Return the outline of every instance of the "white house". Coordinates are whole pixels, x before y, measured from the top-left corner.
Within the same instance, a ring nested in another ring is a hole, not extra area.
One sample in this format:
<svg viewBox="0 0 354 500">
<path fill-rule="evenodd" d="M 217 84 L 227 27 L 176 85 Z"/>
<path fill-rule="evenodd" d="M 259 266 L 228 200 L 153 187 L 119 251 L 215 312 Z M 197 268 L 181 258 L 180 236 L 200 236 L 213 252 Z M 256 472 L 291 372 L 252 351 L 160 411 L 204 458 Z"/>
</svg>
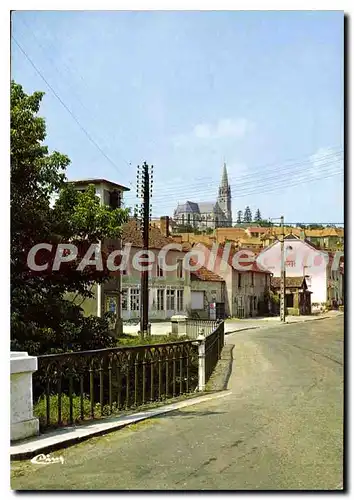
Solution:
<svg viewBox="0 0 354 500">
<path fill-rule="evenodd" d="M 291 233 L 284 240 L 285 264 L 285 272 L 287 277 L 306 277 L 308 288 L 312 293 L 311 302 L 316 303 L 323 304 L 332 298 L 340 299 L 342 287 L 341 283 L 342 275 L 339 271 L 339 261 L 343 253 L 338 251 L 335 255 L 329 255 L 329 253 L 324 251 L 320 251 L 306 241 L 300 239 Z M 257 257 L 257 262 L 271 272 L 274 277 L 281 277 L 281 241 L 277 241 L 263 250 Z M 329 292 L 333 288 L 334 292 Z"/>
</svg>

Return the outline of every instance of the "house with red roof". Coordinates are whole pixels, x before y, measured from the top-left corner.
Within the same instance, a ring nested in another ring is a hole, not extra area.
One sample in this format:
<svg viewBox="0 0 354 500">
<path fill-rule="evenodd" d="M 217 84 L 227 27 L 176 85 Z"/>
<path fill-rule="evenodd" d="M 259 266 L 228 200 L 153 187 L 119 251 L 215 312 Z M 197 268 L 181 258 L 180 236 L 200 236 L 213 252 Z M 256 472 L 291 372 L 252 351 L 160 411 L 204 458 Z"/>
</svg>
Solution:
<svg viewBox="0 0 354 500">
<path fill-rule="evenodd" d="M 198 254 L 199 262 L 225 280 L 225 312 L 227 316 L 244 318 L 266 313 L 268 310 L 267 295 L 270 288 L 270 277 L 271 273 L 265 268 L 257 263 L 256 259 L 256 255 L 251 249 L 239 249 L 229 243 L 223 244 L 210 245 L 196 244 L 193 248 Z"/>
<path fill-rule="evenodd" d="M 312 292 L 311 297 L 312 304 L 324 305 L 329 301 L 339 301 L 343 296 L 344 253 L 340 251 L 336 252 L 329 252 L 318 248 L 312 243 L 302 239 L 292 233 L 285 236 L 284 243 L 285 267 L 285 273 L 287 277 L 306 277 L 306 281 L 309 291 Z M 257 262 L 273 274 L 274 277 L 281 277 L 281 242 L 278 240 L 258 254 Z"/>
</svg>

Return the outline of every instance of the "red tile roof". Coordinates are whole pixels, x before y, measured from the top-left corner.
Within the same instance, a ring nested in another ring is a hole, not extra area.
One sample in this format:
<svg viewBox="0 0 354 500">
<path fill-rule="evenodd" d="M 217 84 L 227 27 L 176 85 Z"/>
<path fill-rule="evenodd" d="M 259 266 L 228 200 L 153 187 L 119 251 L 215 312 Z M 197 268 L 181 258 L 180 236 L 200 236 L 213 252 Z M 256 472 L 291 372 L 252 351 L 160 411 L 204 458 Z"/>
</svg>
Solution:
<svg viewBox="0 0 354 500">
<path fill-rule="evenodd" d="M 131 243 L 135 247 L 143 247 L 143 241 L 141 232 L 139 228 L 136 220 L 132 217 L 127 223 L 122 226 L 122 244 Z M 170 237 L 165 237 L 161 232 L 159 228 L 154 226 L 150 226 L 149 233 L 149 248 L 162 249 L 165 245 L 176 242 Z"/>
<path fill-rule="evenodd" d="M 191 271 L 191 280 L 195 279 L 203 281 L 224 282 L 224 279 L 206 268 L 203 265 L 199 270 L 193 271 Z"/>
<path fill-rule="evenodd" d="M 247 230 L 248 232 L 253 233 L 265 233 L 269 230 L 268 229 L 267 227 L 249 227 Z"/>
<path fill-rule="evenodd" d="M 203 266 L 201 266 L 200 269 L 193 271 L 189 272 L 191 273 L 191 278 L 192 278 L 203 281 L 211 281 L 224 282 L 224 279 L 215 273 Z M 194 266 L 198 263 L 195 259 L 191 258 L 190 261 L 190 265 Z"/>
<path fill-rule="evenodd" d="M 304 280 L 306 285 L 306 279 L 303 277 L 286 277 L 285 280 L 285 287 L 288 288 L 302 288 L 302 287 Z M 271 280 L 271 286 L 274 288 L 280 288 L 281 284 L 281 278 L 277 277 L 272 277 Z"/>
<path fill-rule="evenodd" d="M 241 248 L 235 248 L 231 246 L 228 258 L 228 264 L 233 268 L 233 258 L 236 253 L 239 255 L 239 258 L 248 258 L 247 252 L 251 251 L 255 255 L 255 259 L 252 264 L 252 269 L 246 269 L 240 272 L 252 272 L 250 271 L 261 273 L 272 274 L 267 269 L 256 262 L 256 259 L 258 254 L 252 250 L 245 248 L 239 249 Z M 219 244 L 217 247 L 217 256 L 222 259 L 225 248 L 225 244 Z M 250 262 L 239 262 L 239 265 L 247 267 L 250 265 Z M 210 250 L 212 250 L 212 245 L 202 244 Z M 241 252 L 245 251 L 244 256 Z"/>
</svg>

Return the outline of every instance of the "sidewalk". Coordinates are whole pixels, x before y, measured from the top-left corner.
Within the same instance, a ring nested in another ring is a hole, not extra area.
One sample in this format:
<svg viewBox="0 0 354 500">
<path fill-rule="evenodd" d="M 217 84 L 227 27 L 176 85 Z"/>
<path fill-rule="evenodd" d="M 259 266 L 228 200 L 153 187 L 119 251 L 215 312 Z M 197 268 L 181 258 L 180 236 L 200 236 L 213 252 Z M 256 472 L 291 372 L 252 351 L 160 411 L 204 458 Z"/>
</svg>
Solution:
<svg viewBox="0 0 354 500">
<path fill-rule="evenodd" d="M 281 322 L 279 317 L 267 317 L 253 318 L 229 320 L 225 321 L 225 333 L 228 334 L 246 330 L 257 329 L 279 326 L 283 326 L 287 324 L 301 323 L 311 321 L 322 320 L 344 315 L 344 313 L 339 311 L 329 311 L 326 313 L 308 316 L 287 316 L 285 324 Z"/>
<path fill-rule="evenodd" d="M 184 400 L 137 412 L 126 415 L 91 421 L 86 424 L 60 428 L 44 434 L 35 437 L 20 441 L 11 443 L 10 450 L 11 460 L 22 460 L 31 458 L 39 454 L 47 453 L 73 445 L 95 436 L 100 436 L 138 422 L 169 413 L 177 410 L 208 401 L 229 396 L 232 392 L 224 389 L 222 392 L 212 393 L 204 393 L 192 395 Z"/>
</svg>

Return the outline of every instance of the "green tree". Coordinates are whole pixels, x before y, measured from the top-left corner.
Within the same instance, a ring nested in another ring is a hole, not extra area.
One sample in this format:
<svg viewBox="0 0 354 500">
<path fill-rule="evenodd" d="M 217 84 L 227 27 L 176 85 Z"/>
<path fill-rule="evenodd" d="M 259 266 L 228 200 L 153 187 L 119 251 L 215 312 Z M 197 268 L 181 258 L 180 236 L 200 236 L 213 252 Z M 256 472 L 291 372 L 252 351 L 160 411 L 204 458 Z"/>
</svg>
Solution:
<svg viewBox="0 0 354 500">
<path fill-rule="evenodd" d="M 237 224 L 241 224 L 242 222 L 242 212 L 240 209 L 237 213 Z"/>
<path fill-rule="evenodd" d="M 87 297 L 92 296 L 92 288 L 95 283 L 102 283 L 110 278 L 107 270 L 100 271 L 89 265 L 84 272 L 77 271 L 77 260 L 62 266 L 59 271 L 52 271 L 51 267 L 58 244 L 69 242 L 78 246 L 81 254 L 92 243 L 119 235 L 121 224 L 127 219 L 128 210 L 101 207 L 92 186 L 84 193 L 76 192 L 66 179 L 65 171 L 70 162 L 68 157 L 55 151 L 50 154 L 43 142 L 46 136 L 45 120 L 38 114 L 44 93 L 38 91 L 28 96 L 19 84 L 11 81 L 11 292 L 11 348 L 36 354 L 66 350 L 92 349 L 113 345 L 114 341 L 108 334 L 108 318 L 84 317 L 81 307 L 64 298 L 69 291 Z M 27 261 L 28 253 L 33 246 L 40 243 L 52 244 L 52 251 L 39 253 L 37 264 L 44 260 L 49 262 L 48 271 L 35 272 L 29 268 Z M 56 193 L 59 197 L 53 208 L 51 202 L 52 195 Z"/>
<path fill-rule="evenodd" d="M 259 226 L 262 227 L 272 227 L 273 225 L 273 223 L 269 220 L 265 219 L 261 219 L 258 223 Z"/>
<path fill-rule="evenodd" d="M 247 223 L 251 223 L 252 221 L 252 213 L 249 206 L 248 205 L 245 209 L 243 218 L 243 222 Z"/>
<path fill-rule="evenodd" d="M 259 207 L 256 211 L 254 219 L 254 222 L 260 222 L 262 219 L 261 214 L 259 209 Z"/>
</svg>

